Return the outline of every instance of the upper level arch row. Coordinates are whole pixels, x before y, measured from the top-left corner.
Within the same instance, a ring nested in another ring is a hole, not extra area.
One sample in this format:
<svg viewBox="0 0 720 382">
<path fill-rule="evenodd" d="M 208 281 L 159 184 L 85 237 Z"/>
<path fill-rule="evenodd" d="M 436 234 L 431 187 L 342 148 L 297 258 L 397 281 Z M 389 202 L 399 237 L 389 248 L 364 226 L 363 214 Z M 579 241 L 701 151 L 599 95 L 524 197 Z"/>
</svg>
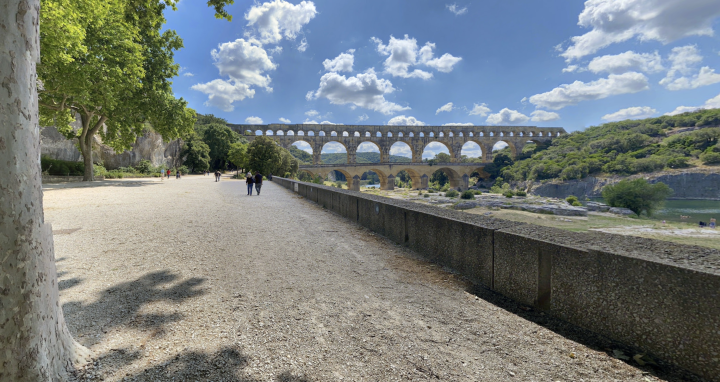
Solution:
<svg viewBox="0 0 720 382">
<path fill-rule="evenodd" d="M 403 142 L 409 145 L 413 151 L 412 162 L 422 162 L 422 152 L 430 142 L 441 142 L 449 148 L 452 162 L 460 162 L 462 147 L 466 142 L 474 142 L 479 145 L 486 162 L 492 161 L 492 147 L 500 141 L 507 142 L 514 156 L 521 152 L 527 141 L 549 144 L 554 138 L 567 133 L 560 127 L 512 126 L 399 126 L 377 125 L 340 125 L 318 124 L 271 124 L 267 125 L 227 124 L 235 131 L 251 140 L 260 135 L 270 136 L 283 147 L 288 148 L 299 139 L 311 144 L 313 151 L 313 162 L 319 165 L 321 148 L 328 142 L 337 141 L 347 148 L 348 164 L 355 163 L 357 147 L 364 142 L 371 142 L 379 146 L 381 163 L 388 163 L 391 146 L 397 142 Z"/>
</svg>

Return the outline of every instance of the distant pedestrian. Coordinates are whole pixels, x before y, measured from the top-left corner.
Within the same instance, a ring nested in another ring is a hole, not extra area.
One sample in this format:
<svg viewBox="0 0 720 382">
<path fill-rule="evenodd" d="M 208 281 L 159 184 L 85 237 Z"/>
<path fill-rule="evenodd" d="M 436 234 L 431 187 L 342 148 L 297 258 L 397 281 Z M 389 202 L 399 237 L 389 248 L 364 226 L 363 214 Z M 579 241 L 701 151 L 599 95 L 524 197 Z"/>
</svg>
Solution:
<svg viewBox="0 0 720 382">
<path fill-rule="evenodd" d="M 269 181 L 272 181 L 272 175 L 270 172 L 267 178 Z"/>
<path fill-rule="evenodd" d="M 168 169 L 166 171 L 167 178 L 170 179 L 171 171 L 168 167 Z"/>
<path fill-rule="evenodd" d="M 218 182 L 220 181 L 221 173 L 220 174 L 219 170 L 216 170 L 215 174 L 215 178 L 216 180 L 214 181 Z"/>
<path fill-rule="evenodd" d="M 252 175 L 249 171 L 246 175 L 246 181 L 248 194 L 246 194 L 250 196 L 252 195 L 254 180 Z"/>
<path fill-rule="evenodd" d="M 178 170 L 176 170 L 176 179 L 180 179 L 181 175 L 181 172 Z"/>
<path fill-rule="evenodd" d="M 713 229 L 717 228 L 716 227 L 716 220 L 715 218 L 711 218 L 709 223 L 709 227 Z"/>
<path fill-rule="evenodd" d="M 257 171 L 254 178 L 255 183 L 255 187 L 258 197 L 260 194 L 260 193 L 262 185 L 263 176 L 258 172 Z"/>
</svg>

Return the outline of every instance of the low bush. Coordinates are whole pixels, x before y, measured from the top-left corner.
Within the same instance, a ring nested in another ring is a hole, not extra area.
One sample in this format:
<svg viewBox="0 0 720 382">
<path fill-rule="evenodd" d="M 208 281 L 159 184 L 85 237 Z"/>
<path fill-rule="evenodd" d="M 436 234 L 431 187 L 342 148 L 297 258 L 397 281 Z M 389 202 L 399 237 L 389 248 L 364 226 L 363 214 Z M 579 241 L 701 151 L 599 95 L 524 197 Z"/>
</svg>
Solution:
<svg viewBox="0 0 720 382">
<path fill-rule="evenodd" d="M 511 191 L 505 191 L 503 194 L 504 196 L 508 198 L 512 198 L 514 195 L 515 194 Z"/>
<path fill-rule="evenodd" d="M 450 187 L 449 183 L 446 183 L 440 190 L 441 192 L 445 192 L 449 190 L 450 188 Z"/>
<path fill-rule="evenodd" d="M 428 198 L 431 196 L 428 194 L 424 194 L 423 196 L 424 198 Z"/>
<path fill-rule="evenodd" d="M 575 201 L 571 203 L 571 205 L 577 207 L 581 207 L 582 205 L 583 204 L 578 201 Z"/>
<path fill-rule="evenodd" d="M 577 202 L 579 201 L 577 197 L 572 195 L 570 195 L 565 199 L 568 204 L 573 205 Z"/>
<path fill-rule="evenodd" d="M 49 175 L 64 176 L 80 176 L 84 175 L 84 170 L 85 168 L 83 162 L 75 162 L 58 160 L 52 159 L 48 157 L 43 156 L 41 159 L 41 168 L 43 172 L 47 172 Z"/>
<path fill-rule="evenodd" d="M 450 189 L 446 191 L 445 196 L 453 198 L 458 196 L 459 195 L 458 191 L 457 191 L 453 189 Z"/>
<path fill-rule="evenodd" d="M 524 191 L 521 190 L 516 192 L 515 193 L 516 196 L 520 196 L 524 197 L 527 196 L 527 193 Z"/>
<path fill-rule="evenodd" d="M 474 199 L 474 195 L 475 195 L 473 191 L 467 190 L 461 194 L 461 199 Z"/>
<path fill-rule="evenodd" d="M 476 191 L 473 191 L 475 195 L 482 195 L 482 192 L 478 190 L 474 190 Z"/>
</svg>

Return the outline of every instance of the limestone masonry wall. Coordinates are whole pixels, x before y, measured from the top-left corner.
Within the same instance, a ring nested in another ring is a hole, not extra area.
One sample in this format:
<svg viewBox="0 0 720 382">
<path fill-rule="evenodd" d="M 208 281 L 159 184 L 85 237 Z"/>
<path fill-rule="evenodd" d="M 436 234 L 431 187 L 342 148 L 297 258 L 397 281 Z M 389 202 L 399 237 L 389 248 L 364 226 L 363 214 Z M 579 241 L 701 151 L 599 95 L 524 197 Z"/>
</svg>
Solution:
<svg viewBox="0 0 720 382">
<path fill-rule="evenodd" d="M 662 241 L 600 233 L 579 233 L 492 218 L 281 178 L 273 177 L 274 182 L 400 244 L 408 247 L 433 262 L 449 267 L 476 283 L 572 323 L 626 344 L 639 348 L 713 381 L 720 381 L 720 251 L 702 247 L 682 245 Z"/>
</svg>

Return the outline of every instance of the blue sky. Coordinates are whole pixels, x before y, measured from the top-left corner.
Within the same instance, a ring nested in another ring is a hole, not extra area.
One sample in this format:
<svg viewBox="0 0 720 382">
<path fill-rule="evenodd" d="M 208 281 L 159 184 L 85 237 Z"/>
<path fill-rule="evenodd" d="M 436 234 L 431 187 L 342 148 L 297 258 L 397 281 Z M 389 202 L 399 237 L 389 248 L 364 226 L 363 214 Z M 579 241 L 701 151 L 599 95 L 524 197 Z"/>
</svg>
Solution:
<svg viewBox="0 0 720 382">
<path fill-rule="evenodd" d="M 571 132 L 613 120 L 654 116 L 706 107 L 720 107 L 720 0 L 591 0 L 586 2 L 497 0 L 448 2 L 419 0 L 309 1 L 238 1 L 228 8 L 234 21 L 217 20 L 203 1 L 181 1 L 176 12 L 167 11 L 168 28 L 177 30 L 186 47 L 175 54 L 182 72 L 174 81 L 174 91 L 200 113 L 221 116 L 232 123 L 303 123 L 441 125 L 446 124 L 560 126 Z M 429 149 L 426 158 L 443 149 L 439 143 Z M 468 150 L 468 155 L 480 154 L 478 150 Z M 340 150 L 329 146 L 327 152 Z"/>
</svg>

